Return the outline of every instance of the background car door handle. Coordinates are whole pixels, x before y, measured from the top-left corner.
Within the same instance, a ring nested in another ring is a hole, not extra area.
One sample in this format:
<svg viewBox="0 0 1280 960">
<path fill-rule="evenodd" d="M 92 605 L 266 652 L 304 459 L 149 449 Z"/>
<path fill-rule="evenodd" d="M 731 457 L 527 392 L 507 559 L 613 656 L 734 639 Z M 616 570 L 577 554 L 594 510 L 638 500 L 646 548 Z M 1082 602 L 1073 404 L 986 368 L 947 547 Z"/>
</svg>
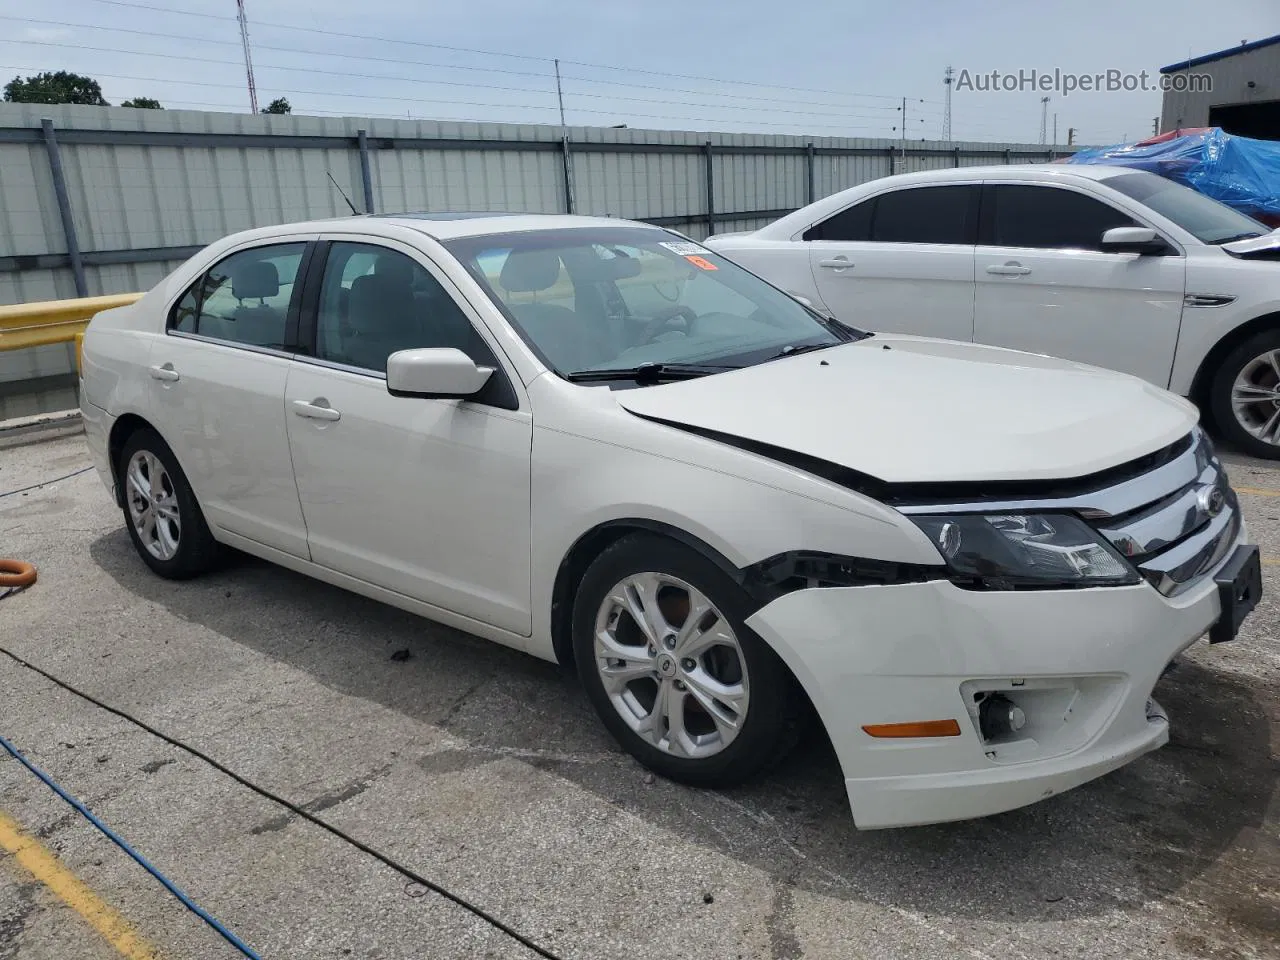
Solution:
<svg viewBox="0 0 1280 960">
<path fill-rule="evenodd" d="M 818 260 L 819 265 L 826 268 L 837 269 L 851 268 L 854 264 L 846 258 L 839 258 Z"/>
<path fill-rule="evenodd" d="M 990 274 L 1006 276 L 1017 276 L 1029 274 L 1032 270 L 1015 262 L 1012 262 L 1001 265 L 991 265 L 986 268 L 986 272 Z"/>
<path fill-rule="evenodd" d="M 339 411 L 328 406 L 302 400 L 294 400 L 293 407 L 295 414 L 302 417 L 327 421 L 338 421 L 341 415 Z"/>
<path fill-rule="evenodd" d="M 177 372 L 170 363 L 163 366 L 151 366 L 149 369 L 149 374 L 151 378 L 159 381 L 170 382 L 176 382 L 181 378 Z"/>
</svg>

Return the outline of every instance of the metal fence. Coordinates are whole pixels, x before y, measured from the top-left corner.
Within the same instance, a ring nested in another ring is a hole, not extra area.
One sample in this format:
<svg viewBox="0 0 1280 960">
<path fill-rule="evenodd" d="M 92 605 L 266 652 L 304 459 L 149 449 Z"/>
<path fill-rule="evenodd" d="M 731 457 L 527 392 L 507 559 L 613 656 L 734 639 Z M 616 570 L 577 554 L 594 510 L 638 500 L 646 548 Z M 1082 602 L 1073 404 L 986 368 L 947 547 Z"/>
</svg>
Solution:
<svg viewBox="0 0 1280 960">
<path fill-rule="evenodd" d="M 251 115 L 0 103 L 0 304 L 145 290 L 207 243 L 234 231 L 269 224 L 347 214 L 347 205 L 329 180 L 331 174 L 361 212 L 452 211 L 570 212 L 621 217 L 669 225 L 700 239 L 713 232 L 754 229 L 818 197 L 892 173 L 951 166 L 1049 160 L 1062 152 L 1042 145 L 881 140 L 687 132 L 486 123 Z M 59 345 L 0 355 L 0 419 L 41 409 L 15 411 L 15 395 L 65 387 L 73 363 L 70 349 Z M 65 396 L 40 399 L 39 408 L 64 402 Z"/>
</svg>

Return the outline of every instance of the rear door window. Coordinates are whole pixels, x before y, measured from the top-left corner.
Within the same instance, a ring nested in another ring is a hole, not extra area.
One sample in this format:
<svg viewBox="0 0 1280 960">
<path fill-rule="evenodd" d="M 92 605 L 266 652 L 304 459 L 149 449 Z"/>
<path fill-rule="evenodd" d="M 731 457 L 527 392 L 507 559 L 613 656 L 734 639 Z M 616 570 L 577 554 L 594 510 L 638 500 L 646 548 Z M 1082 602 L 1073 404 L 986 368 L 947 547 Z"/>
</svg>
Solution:
<svg viewBox="0 0 1280 960">
<path fill-rule="evenodd" d="M 281 349 L 288 349 L 288 313 L 306 243 L 272 244 L 239 251 L 220 261 L 189 288 L 174 309 L 170 321 L 170 329 L 238 344 Z"/>
</svg>

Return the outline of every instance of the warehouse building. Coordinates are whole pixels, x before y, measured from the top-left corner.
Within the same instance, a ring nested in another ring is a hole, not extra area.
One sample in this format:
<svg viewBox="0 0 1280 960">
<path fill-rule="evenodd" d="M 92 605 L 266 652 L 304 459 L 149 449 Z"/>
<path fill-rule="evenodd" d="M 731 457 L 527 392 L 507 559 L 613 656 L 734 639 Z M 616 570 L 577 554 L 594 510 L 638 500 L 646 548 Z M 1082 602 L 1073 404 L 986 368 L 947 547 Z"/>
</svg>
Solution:
<svg viewBox="0 0 1280 960">
<path fill-rule="evenodd" d="M 1280 38 L 1280 34 L 1163 67 L 1160 71 L 1164 88 L 1160 132 L 1184 128 L 1217 126 L 1232 134 L 1259 139 L 1280 140 Z"/>
</svg>

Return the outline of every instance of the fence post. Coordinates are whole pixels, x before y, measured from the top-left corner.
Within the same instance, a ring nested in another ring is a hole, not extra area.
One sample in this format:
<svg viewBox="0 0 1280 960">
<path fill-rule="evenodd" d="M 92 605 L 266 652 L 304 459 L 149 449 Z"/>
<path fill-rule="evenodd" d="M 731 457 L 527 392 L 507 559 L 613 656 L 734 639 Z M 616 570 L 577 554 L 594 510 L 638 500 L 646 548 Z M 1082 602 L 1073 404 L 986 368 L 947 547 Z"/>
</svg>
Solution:
<svg viewBox="0 0 1280 960">
<path fill-rule="evenodd" d="M 570 140 L 566 129 L 562 134 L 561 144 L 562 160 L 562 169 L 566 203 L 566 212 L 571 215 L 575 213 L 575 207 L 571 171 Z"/>
<path fill-rule="evenodd" d="M 706 170 L 707 209 L 706 217 L 708 236 L 714 235 L 715 230 L 715 210 L 714 197 L 715 183 L 713 159 L 713 143 L 709 140 L 704 143 L 704 151 Z"/>
<path fill-rule="evenodd" d="M 806 152 L 807 174 L 807 186 L 806 203 L 812 203 L 815 199 L 815 146 L 812 142 L 808 142 Z"/>
<path fill-rule="evenodd" d="M 81 255 L 57 140 L 52 119 L 45 118 L 40 122 L 66 245 L 78 298 L 88 297 L 88 292 Z"/>
<path fill-rule="evenodd" d="M 897 154 L 898 148 L 894 146 L 890 146 L 886 148 L 888 160 L 888 175 L 894 175 L 896 166 L 895 161 Z M 903 165 L 905 168 L 905 152 L 903 158 Z"/>
<path fill-rule="evenodd" d="M 371 180 L 370 159 L 366 130 L 360 129 L 357 133 L 361 174 L 366 214 L 371 214 L 375 213 Z"/>
<path fill-rule="evenodd" d="M 960 148 L 956 146 L 953 150 L 953 167 L 957 168 L 961 166 L 960 159 Z"/>
<path fill-rule="evenodd" d="M 1005 148 L 1003 152 L 1003 161 L 1005 165 L 1011 164 L 1011 152 L 1009 148 Z"/>
</svg>

